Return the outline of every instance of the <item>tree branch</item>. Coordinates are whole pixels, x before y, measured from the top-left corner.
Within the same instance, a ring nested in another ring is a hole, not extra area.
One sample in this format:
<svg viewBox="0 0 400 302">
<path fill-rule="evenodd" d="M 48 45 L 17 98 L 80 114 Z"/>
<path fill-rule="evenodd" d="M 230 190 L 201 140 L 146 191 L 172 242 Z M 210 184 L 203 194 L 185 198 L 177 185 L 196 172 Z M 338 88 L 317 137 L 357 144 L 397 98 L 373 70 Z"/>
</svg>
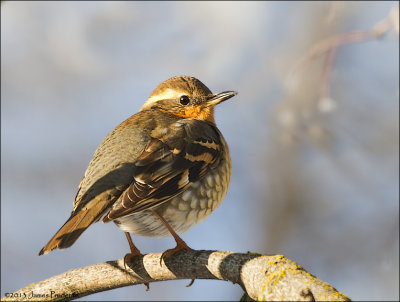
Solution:
<svg viewBox="0 0 400 302">
<path fill-rule="evenodd" d="M 9 293 L 0 300 L 5 301 L 49 301 L 70 300 L 100 292 L 126 286 L 166 280 L 187 279 L 216 279 L 229 281 L 239 284 L 247 293 L 241 299 L 268 300 L 285 300 L 310 301 L 319 300 L 342 301 L 351 301 L 347 297 L 339 292 L 330 285 L 313 276 L 297 264 L 281 255 L 263 255 L 251 253 L 244 254 L 220 251 L 192 251 L 180 251 L 167 259 L 160 264 L 161 253 L 150 254 L 135 257 L 125 270 L 123 259 L 93 265 L 68 271 L 40 282 L 31 284 L 13 293 Z"/>
</svg>

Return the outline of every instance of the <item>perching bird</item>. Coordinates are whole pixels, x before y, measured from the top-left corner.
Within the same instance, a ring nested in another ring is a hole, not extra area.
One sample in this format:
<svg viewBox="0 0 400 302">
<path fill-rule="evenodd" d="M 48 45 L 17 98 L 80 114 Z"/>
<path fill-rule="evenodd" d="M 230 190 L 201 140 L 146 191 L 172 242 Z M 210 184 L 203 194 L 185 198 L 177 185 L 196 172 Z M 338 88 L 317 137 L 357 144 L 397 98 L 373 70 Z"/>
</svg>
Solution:
<svg viewBox="0 0 400 302">
<path fill-rule="evenodd" d="M 201 82 L 193 77 L 182 76 L 171 78 L 160 84 L 152 93 L 139 112 L 127 119 L 108 134 L 97 148 L 81 182 L 74 203 L 74 208 L 68 220 L 42 249 L 38 255 L 43 255 L 57 248 L 62 249 L 70 247 L 91 224 L 100 220 L 104 222 L 114 221 L 126 234 L 132 253 L 125 255 L 125 260 L 141 253 L 131 241 L 130 234 L 152 237 L 164 237 L 172 235 L 177 243 L 176 247 L 163 253 L 163 258 L 183 249 L 190 249 L 176 233 L 183 233 L 204 219 L 219 206 L 227 192 L 231 173 L 231 161 L 227 144 L 216 126 L 214 118 L 214 106 L 236 95 L 235 91 L 230 91 L 214 94 Z"/>
</svg>

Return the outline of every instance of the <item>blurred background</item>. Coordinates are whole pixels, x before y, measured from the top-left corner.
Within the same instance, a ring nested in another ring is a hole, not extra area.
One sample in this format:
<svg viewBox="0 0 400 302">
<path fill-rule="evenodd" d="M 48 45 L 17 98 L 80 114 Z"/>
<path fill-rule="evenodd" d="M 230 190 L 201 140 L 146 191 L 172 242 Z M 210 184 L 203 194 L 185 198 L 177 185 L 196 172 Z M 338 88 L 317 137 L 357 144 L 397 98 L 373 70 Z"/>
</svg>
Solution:
<svg viewBox="0 0 400 302">
<path fill-rule="evenodd" d="M 397 2 L 69 2 L 1 2 L 1 295 L 68 270 L 122 257 L 129 251 L 125 236 L 115 225 L 98 223 L 90 227 L 71 248 L 38 257 L 38 252 L 69 216 L 77 187 L 96 148 L 106 134 L 122 121 L 138 111 L 153 89 L 161 82 L 175 75 L 190 75 L 200 78 L 213 92 L 236 90 L 240 94 L 216 109 L 216 122 L 229 144 L 233 163 L 231 186 L 224 202 L 209 218 L 181 237 L 193 248 L 284 255 L 355 300 L 399 300 L 399 52 L 398 29 L 390 31 L 383 37 L 341 46 L 324 73 L 325 56 L 317 56 L 296 72 L 292 72 L 298 62 L 319 42 L 335 35 L 355 30 L 367 30 L 386 17 Z M 148 293 L 143 286 L 132 286 L 84 297 L 80 300 L 239 300 L 243 292 L 240 287 L 224 281 L 197 280 L 191 288 L 186 288 L 187 280 L 152 283 Z M 143 253 L 163 251 L 176 245 L 172 238 L 155 239 L 133 236 L 134 242 Z"/>
</svg>

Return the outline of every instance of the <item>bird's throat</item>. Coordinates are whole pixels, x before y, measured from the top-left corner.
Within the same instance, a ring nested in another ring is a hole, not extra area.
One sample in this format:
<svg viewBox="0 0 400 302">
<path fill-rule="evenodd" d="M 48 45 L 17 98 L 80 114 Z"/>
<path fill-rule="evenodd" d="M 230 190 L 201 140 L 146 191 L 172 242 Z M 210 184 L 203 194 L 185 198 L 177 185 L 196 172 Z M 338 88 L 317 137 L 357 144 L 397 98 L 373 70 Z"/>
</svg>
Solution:
<svg viewBox="0 0 400 302">
<path fill-rule="evenodd" d="M 162 109 L 158 109 L 162 112 L 163 112 L 174 115 L 184 118 L 190 118 L 194 119 L 207 121 L 213 123 L 215 126 L 214 112 L 214 108 L 212 107 L 206 107 L 196 106 L 196 107 L 183 110 L 179 112 L 175 112 L 169 111 Z"/>
</svg>

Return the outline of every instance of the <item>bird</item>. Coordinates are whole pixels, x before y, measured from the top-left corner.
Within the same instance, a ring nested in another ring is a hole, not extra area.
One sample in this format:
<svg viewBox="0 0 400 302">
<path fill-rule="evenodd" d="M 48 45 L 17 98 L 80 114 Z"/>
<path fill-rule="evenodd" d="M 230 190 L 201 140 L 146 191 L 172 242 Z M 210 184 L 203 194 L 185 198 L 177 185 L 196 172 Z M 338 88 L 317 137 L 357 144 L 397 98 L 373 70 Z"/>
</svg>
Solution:
<svg viewBox="0 0 400 302">
<path fill-rule="evenodd" d="M 127 119 L 111 131 L 98 146 L 79 185 L 70 216 L 65 223 L 39 252 L 39 257 L 56 249 L 64 249 L 70 247 L 89 226 L 101 220 L 105 223 L 112 221 L 125 233 L 130 249 L 124 258 L 124 263 L 141 254 L 140 250 L 134 245 L 130 234 L 149 237 L 165 237 L 172 236 L 176 242 L 176 247 L 165 251 L 162 255 L 161 260 L 181 250 L 191 249 L 178 234 L 182 234 L 207 217 L 220 205 L 228 190 L 231 176 L 231 160 L 228 146 L 222 134 L 215 124 L 214 107 L 236 95 L 236 91 L 229 91 L 213 94 L 208 87 L 195 77 L 187 76 L 175 76 L 158 85 L 138 112 Z"/>
</svg>

